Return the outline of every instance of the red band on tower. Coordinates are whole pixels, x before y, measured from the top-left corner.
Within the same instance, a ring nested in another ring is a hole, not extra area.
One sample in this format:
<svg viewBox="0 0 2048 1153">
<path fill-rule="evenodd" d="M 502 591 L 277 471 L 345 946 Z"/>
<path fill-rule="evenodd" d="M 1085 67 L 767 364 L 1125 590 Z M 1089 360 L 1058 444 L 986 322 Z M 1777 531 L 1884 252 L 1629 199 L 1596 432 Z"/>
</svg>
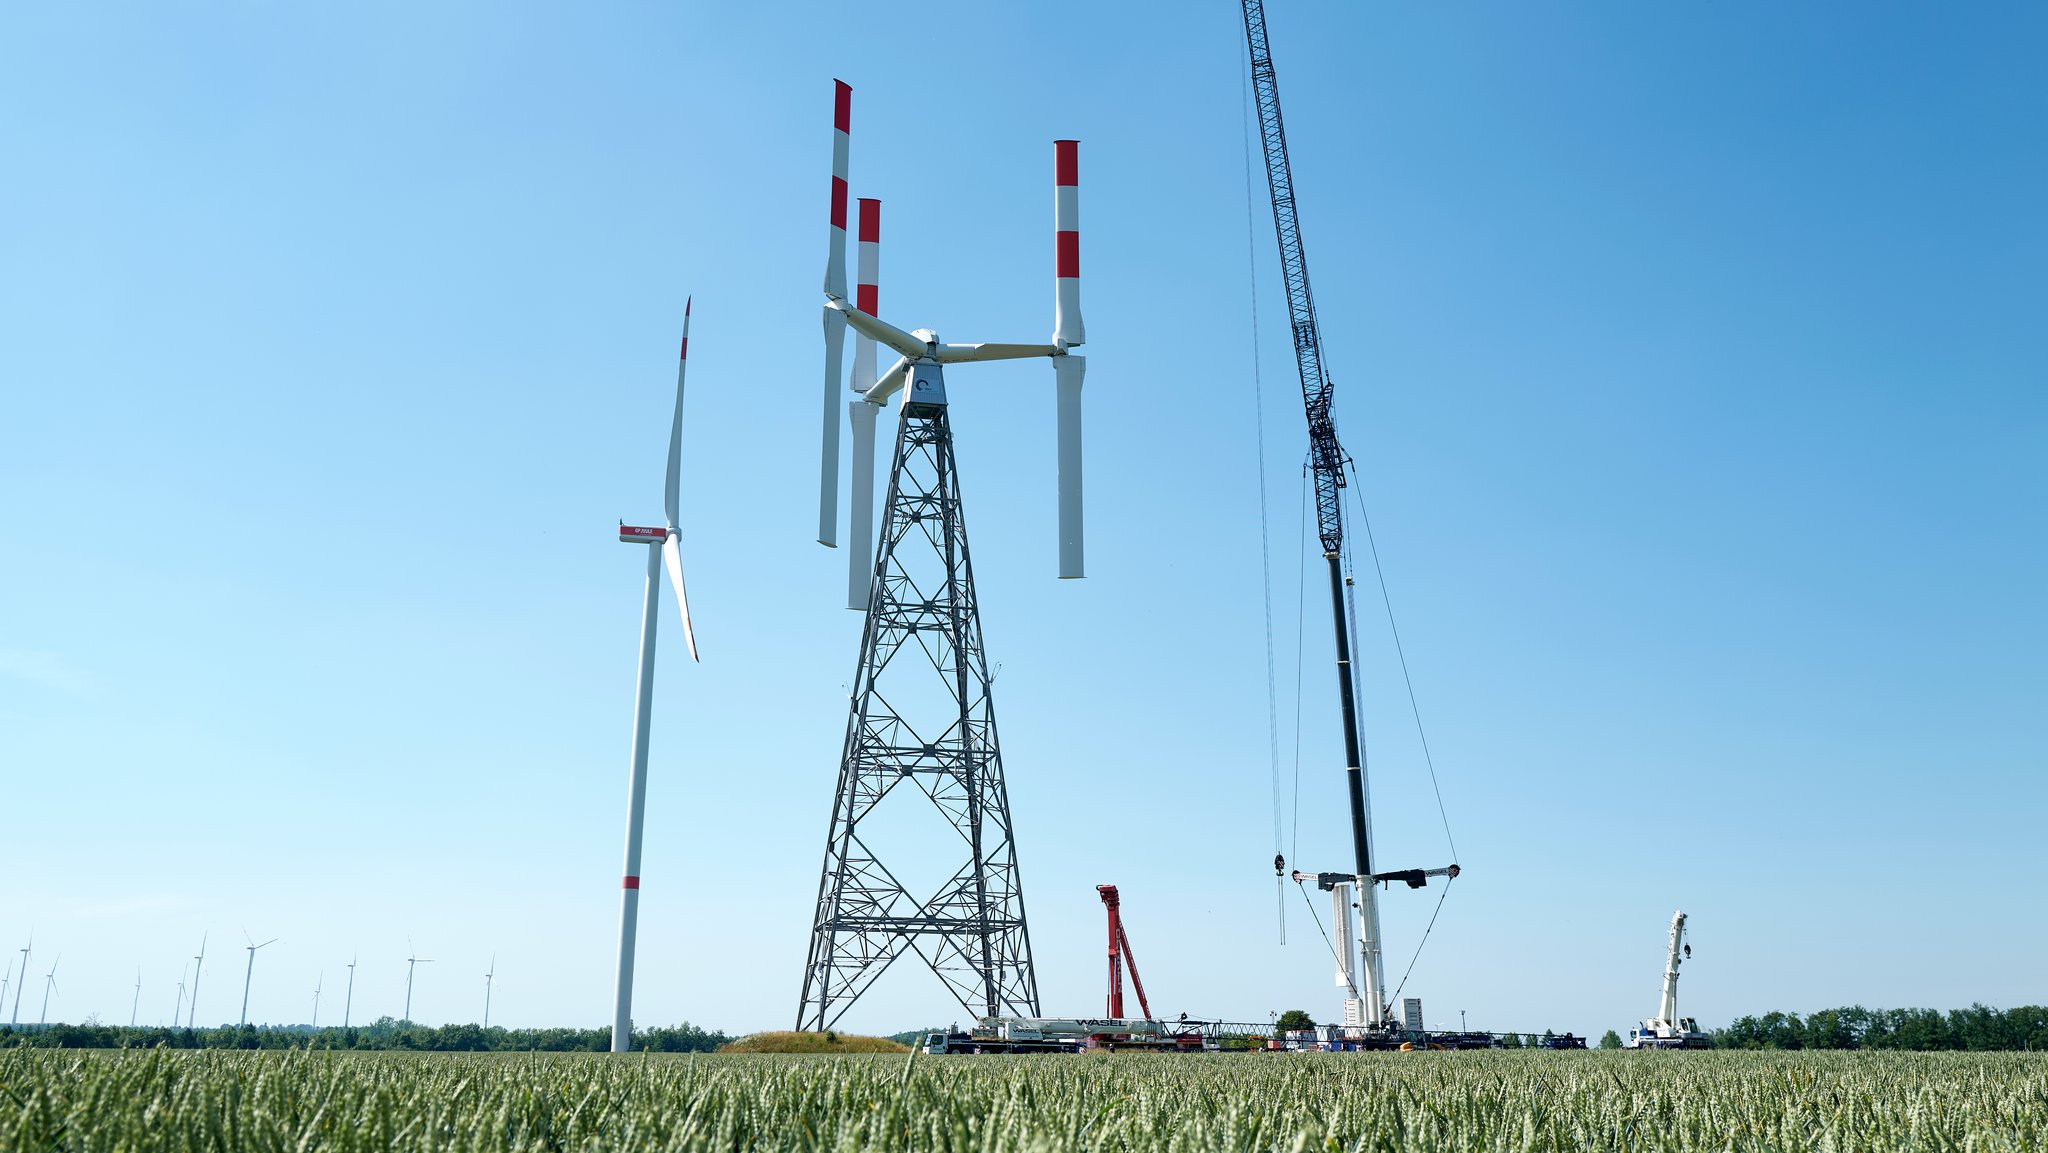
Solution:
<svg viewBox="0 0 2048 1153">
<path fill-rule="evenodd" d="M 834 121 L 836 130 L 843 132 L 850 132 L 850 113 L 851 87 L 844 82 L 835 80 L 835 104 Z"/>
<path fill-rule="evenodd" d="M 640 877 L 632 875 L 628 875 L 623 878 L 622 888 L 636 890 L 640 888 Z"/>
<path fill-rule="evenodd" d="M 871 198 L 859 198 L 859 231 L 857 239 L 861 242 L 879 242 L 879 200 Z"/>
<path fill-rule="evenodd" d="M 1074 231 L 1061 231 L 1056 233 L 1056 278 L 1078 278 L 1080 261 L 1079 252 L 1079 233 Z"/>
<path fill-rule="evenodd" d="M 1056 140 L 1056 186 L 1078 186 L 1077 141 L 1071 140 Z"/>
<path fill-rule="evenodd" d="M 868 284 L 861 284 L 856 287 L 856 306 L 859 310 L 872 316 L 878 314 L 878 289 L 876 285 Z"/>
</svg>

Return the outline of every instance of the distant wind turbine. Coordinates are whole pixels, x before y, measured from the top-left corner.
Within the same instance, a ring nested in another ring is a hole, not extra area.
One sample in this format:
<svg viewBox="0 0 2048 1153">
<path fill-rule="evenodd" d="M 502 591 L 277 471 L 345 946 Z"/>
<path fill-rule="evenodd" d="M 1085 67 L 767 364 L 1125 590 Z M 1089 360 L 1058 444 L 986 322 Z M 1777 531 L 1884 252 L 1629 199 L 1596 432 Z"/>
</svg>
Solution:
<svg viewBox="0 0 2048 1153">
<path fill-rule="evenodd" d="M 139 998 L 142 985 L 141 969 L 139 967 L 134 997 L 131 1006 L 131 1015 L 130 1028 L 134 1027 L 136 1023 L 136 1015 L 139 1008 Z"/>
<path fill-rule="evenodd" d="M 177 997 L 171 1022 L 173 1028 L 176 1028 L 183 1015 L 186 986 L 186 970 L 181 966 L 180 978 L 177 984 Z"/>
<path fill-rule="evenodd" d="M 352 1006 L 352 995 L 353 977 L 357 962 L 356 957 L 353 956 L 347 967 L 349 972 L 345 1002 L 343 1028 L 348 1028 Z"/>
<path fill-rule="evenodd" d="M 260 944 L 254 943 L 252 938 L 249 938 L 245 930 L 245 939 L 250 942 L 247 946 L 248 954 L 248 961 L 245 973 L 245 986 L 239 1025 L 247 1025 L 247 1008 L 251 982 L 253 975 L 253 963 L 255 952 L 259 949 L 275 942 L 275 937 Z"/>
<path fill-rule="evenodd" d="M 495 965 L 495 955 L 493 955 L 490 968 L 486 975 L 486 998 L 483 1016 L 483 1027 L 488 1029 L 489 1023 L 492 983 L 494 979 Z"/>
<path fill-rule="evenodd" d="M 0 976 L 0 1006 L 4 1006 L 6 1002 L 6 990 L 12 982 L 13 970 L 13 961 L 10 956 L 4 978 Z"/>
<path fill-rule="evenodd" d="M 28 975 L 28 966 L 33 943 L 32 933 L 28 945 L 21 949 L 22 961 L 19 977 L 15 990 L 15 997 L 10 1020 L 10 1027 L 18 1025 L 21 995 L 26 983 Z"/>
<path fill-rule="evenodd" d="M 313 1001 L 312 1019 L 310 1024 L 312 1028 L 317 1029 L 317 1021 L 320 998 L 324 985 L 324 969 L 316 982 L 316 988 Z"/>
<path fill-rule="evenodd" d="M 414 968 L 418 963 L 432 963 L 432 958 L 419 958 L 412 954 L 413 948 L 409 939 L 408 973 L 406 987 L 405 1012 L 403 1020 L 410 1023 L 410 1006 L 413 988 Z"/>
<path fill-rule="evenodd" d="M 628 817 L 621 892 L 621 910 L 611 1051 L 626 1052 L 631 1046 L 631 1008 L 639 894 L 661 569 L 665 566 L 677 598 L 686 646 L 693 661 L 699 657 L 686 598 L 679 539 L 680 459 L 684 393 L 691 301 L 686 298 L 675 402 L 669 437 L 664 487 L 665 528 L 620 526 L 620 541 L 648 546 L 633 736 L 629 774 Z M 836 437 L 837 424 L 828 426 Z M 835 314 L 826 312 L 828 323 Z"/>
<path fill-rule="evenodd" d="M 188 1029 L 196 1025 L 196 1003 L 208 935 L 203 933 L 201 950 L 195 958 L 190 992 L 189 1013 L 187 1023 Z"/>
<path fill-rule="evenodd" d="M 54 973 L 61 958 L 61 953 L 54 961 L 46 977 L 46 985 L 39 1022 L 39 1026 L 47 1024 L 47 1009 L 50 996 L 55 987 L 54 982 Z"/>
</svg>

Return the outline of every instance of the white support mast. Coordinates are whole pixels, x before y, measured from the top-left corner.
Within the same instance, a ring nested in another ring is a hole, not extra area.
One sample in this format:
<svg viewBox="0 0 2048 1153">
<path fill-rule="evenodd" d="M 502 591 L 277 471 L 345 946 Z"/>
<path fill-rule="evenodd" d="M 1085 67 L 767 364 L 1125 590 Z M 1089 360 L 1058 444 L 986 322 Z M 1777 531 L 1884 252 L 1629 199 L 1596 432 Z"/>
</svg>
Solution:
<svg viewBox="0 0 2048 1153">
<path fill-rule="evenodd" d="M 1681 953 L 1687 916 L 1682 910 L 1675 912 L 1670 926 L 1667 962 L 1664 972 L 1660 996 L 1658 1017 L 1664 1023 L 1676 1029 L 1678 1020 L 1677 1007 L 1677 986 L 1682 958 Z"/>
</svg>

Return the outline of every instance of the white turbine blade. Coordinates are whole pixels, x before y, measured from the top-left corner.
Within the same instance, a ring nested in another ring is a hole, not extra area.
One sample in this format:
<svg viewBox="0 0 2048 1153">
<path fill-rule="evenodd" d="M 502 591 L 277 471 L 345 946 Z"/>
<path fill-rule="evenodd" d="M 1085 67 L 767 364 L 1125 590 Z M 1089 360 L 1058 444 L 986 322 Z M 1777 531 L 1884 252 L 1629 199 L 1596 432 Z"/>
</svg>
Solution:
<svg viewBox="0 0 2048 1153">
<path fill-rule="evenodd" d="M 927 342 L 861 310 L 841 299 L 828 297 L 826 308 L 838 311 L 855 330 L 891 348 L 906 358 L 920 358 L 927 355 Z"/>
<path fill-rule="evenodd" d="M 663 560 L 676 595 L 682 619 L 685 641 L 693 661 L 700 660 L 688 606 L 681 562 L 677 531 L 672 526 L 662 545 Z"/>
<path fill-rule="evenodd" d="M 823 391 L 819 523 L 817 541 L 828 547 L 836 547 L 837 495 L 839 443 L 839 406 L 846 321 L 827 304 L 823 318 L 826 349 L 825 377 Z M 846 294 L 846 268 L 845 255 L 850 143 L 851 86 L 835 79 L 833 152 L 828 241 L 828 260 L 822 289 L 833 300 Z M 624 1019 L 623 1010 L 614 1030 L 614 1050 L 623 1051 L 625 1038 L 620 1035 Z"/>
<path fill-rule="evenodd" d="M 909 371 L 910 361 L 905 358 L 899 358 L 865 395 L 868 402 L 877 406 L 885 405 L 889 398 L 904 387 Z"/>
<path fill-rule="evenodd" d="M 869 607 L 872 566 L 876 428 L 880 407 L 860 398 L 849 403 L 848 409 L 853 438 L 848 561 L 849 584 L 848 609 L 863 611 Z"/>
<path fill-rule="evenodd" d="M 680 469 L 680 441 L 683 411 L 684 389 L 692 300 L 686 298 L 685 318 L 681 341 L 675 403 L 668 450 L 664 495 L 667 524 L 672 528 L 678 520 Z"/>
<path fill-rule="evenodd" d="M 841 379 L 847 318 L 828 301 L 823 314 L 826 353 L 823 391 L 819 517 L 817 541 L 828 547 L 836 547 L 837 498 L 840 422 Z"/>
<path fill-rule="evenodd" d="M 1083 493 L 1081 397 L 1086 358 L 1073 355 L 1055 357 L 1057 421 L 1059 578 L 1065 579 L 1082 578 L 1084 573 Z"/>
<path fill-rule="evenodd" d="M 1060 351 L 1052 344 L 1014 344 L 985 343 L 981 344 L 940 344 L 932 355 L 941 364 L 1005 360 L 1055 356 Z"/>
</svg>

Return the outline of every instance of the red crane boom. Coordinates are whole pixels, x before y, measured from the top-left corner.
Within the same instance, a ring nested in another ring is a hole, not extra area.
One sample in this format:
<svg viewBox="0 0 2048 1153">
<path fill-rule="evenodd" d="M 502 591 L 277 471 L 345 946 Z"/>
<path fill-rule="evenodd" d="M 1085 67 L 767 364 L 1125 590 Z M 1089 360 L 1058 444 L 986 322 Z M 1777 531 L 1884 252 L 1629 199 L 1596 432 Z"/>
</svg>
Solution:
<svg viewBox="0 0 2048 1153">
<path fill-rule="evenodd" d="M 1097 890 L 1106 908 L 1108 924 L 1108 990 L 1107 1015 L 1114 1019 L 1123 1019 L 1122 971 L 1127 968 L 1145 1020 L 1152 1019 L 1143 985 L 1120 916 L 1120 898 L 1115 885 L 1098 885 Z"/>
</svg>

